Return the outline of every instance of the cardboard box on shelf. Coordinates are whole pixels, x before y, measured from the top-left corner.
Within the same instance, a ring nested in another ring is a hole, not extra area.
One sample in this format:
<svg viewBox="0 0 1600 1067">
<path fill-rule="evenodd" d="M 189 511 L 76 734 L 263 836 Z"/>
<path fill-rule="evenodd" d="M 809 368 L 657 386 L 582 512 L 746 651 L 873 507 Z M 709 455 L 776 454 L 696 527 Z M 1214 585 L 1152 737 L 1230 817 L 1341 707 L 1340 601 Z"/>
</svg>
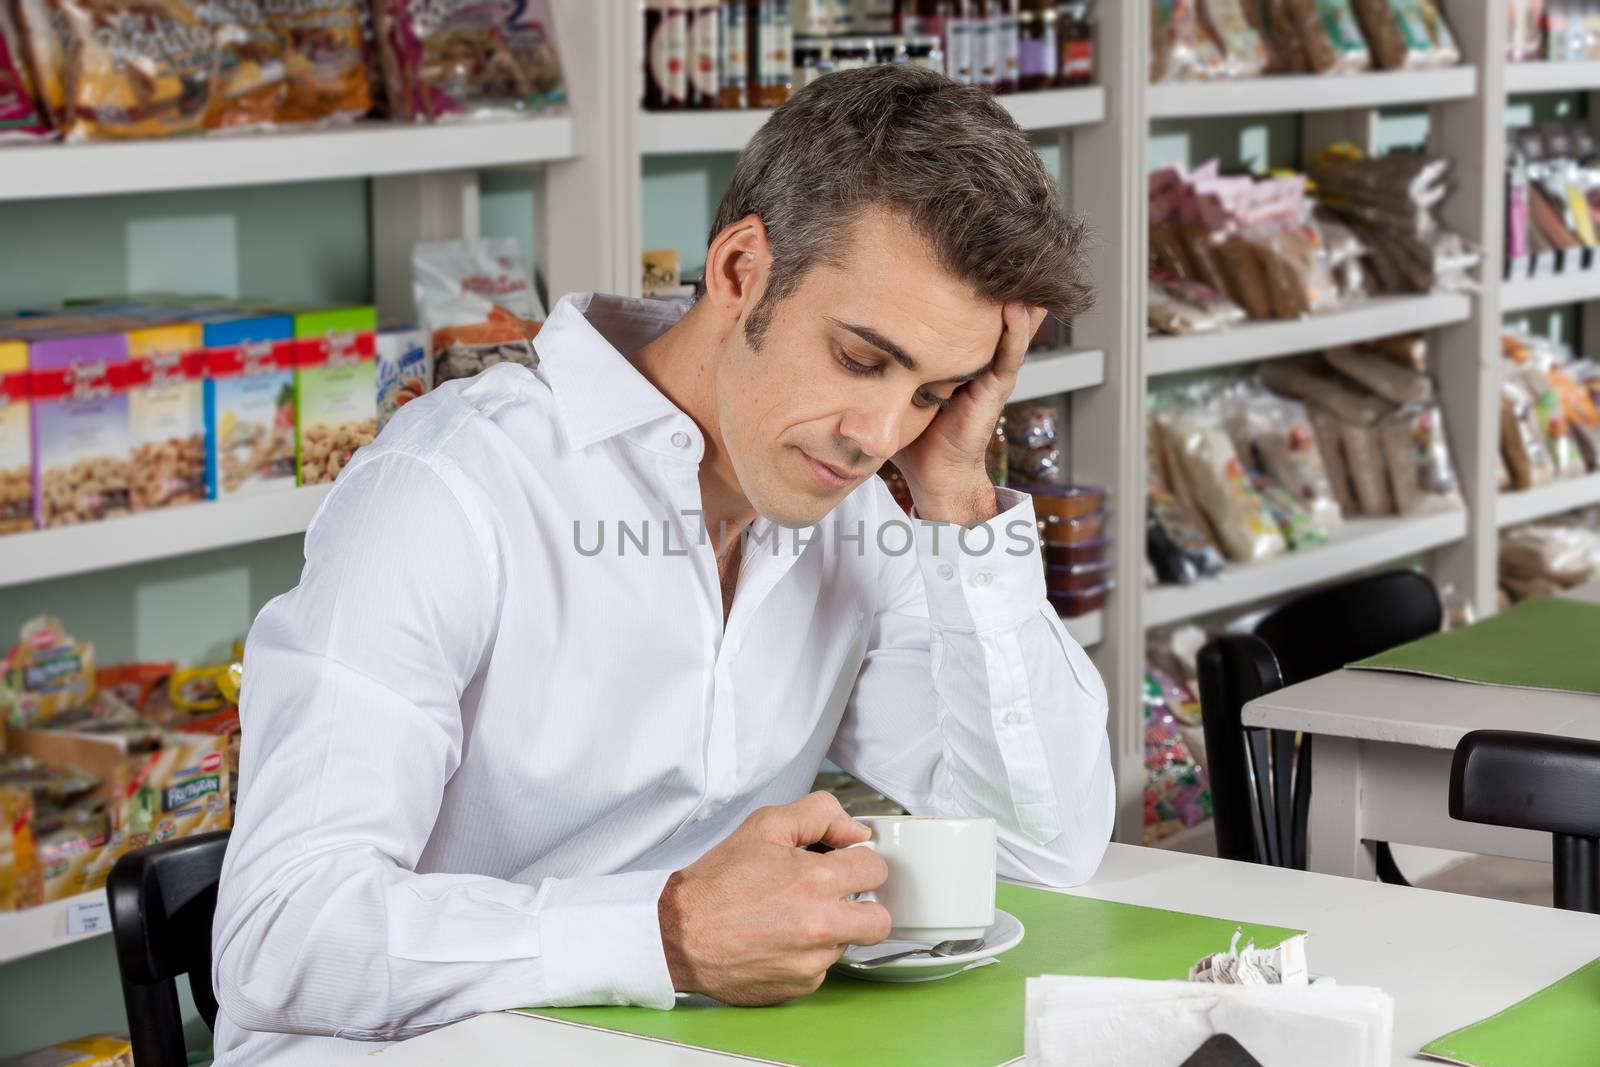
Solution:
<svg viewBox="0 0 1600 1067">
<path fill-rule="evenodd" d="M 297 419 L 296 458 L 299 485 L 331 483 L 358 448 L 375 438 L 377 417 L 376 312 L 372 307 L 354 307 L 306 312 L 294 316 L 297 343 L 295 398 Z"/>
<path fill-rule="evenodd" d="M 212 500 L 295 487 L 294 319 L 290 316 L 245 314 L 201 324 L 206 376 L 203 387 L 207 494 Z"/>
</svg>

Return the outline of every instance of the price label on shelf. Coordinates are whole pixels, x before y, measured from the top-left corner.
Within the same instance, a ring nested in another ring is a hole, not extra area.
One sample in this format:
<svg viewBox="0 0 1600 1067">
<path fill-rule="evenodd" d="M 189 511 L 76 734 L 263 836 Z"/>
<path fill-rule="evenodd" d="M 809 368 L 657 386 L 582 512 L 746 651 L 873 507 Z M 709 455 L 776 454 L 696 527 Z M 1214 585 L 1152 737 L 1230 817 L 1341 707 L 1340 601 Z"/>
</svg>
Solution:
<svg viewBox="0 0 1600 1067">
<path fill-rule="evenodd" d="M 103 899 L 91 902 L 75 903 L 69 906 L 67 914 L 67 931 L 69 937 L 101 932 L 110 929 L 110 922 L 108 902 Z"/>
</svg>

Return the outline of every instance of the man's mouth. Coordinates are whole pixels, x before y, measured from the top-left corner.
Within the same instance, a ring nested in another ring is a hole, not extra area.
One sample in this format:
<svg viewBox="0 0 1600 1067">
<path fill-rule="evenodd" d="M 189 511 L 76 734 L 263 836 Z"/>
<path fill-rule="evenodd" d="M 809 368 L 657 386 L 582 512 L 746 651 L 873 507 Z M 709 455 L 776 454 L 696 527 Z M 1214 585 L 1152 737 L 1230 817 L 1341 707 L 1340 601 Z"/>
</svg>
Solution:
<svg viewBox="0 0 1600 1067">
<path fill-rule="evenodd" d="M 819 460 L 803 450 L 799 451 L 810 469 L 813 476 L 822 487 L 834 492 L 847 488 L 860 479 L 856 476 Z"/>
</svg>

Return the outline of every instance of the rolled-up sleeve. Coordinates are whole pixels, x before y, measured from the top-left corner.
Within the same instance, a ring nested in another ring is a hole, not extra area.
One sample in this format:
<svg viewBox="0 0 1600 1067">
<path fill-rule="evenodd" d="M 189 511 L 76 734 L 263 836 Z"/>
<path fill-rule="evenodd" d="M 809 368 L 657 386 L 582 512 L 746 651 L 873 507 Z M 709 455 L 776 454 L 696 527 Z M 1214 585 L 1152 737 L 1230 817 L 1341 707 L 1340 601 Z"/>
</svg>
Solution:
<svg viewBox="0 0 1600 1067">
<path fill-rule="evenodd" d="M 674 999 L 655 916 L 668 871 L 545 880 L 536 886 L 478 875 L 415 872 L 463 747 L 462 695 L 475 682 L 491 644 L 503 583 L 490 504 L 429 460 L 391 451 L 357 461 L 343 474 L 308 531 L 300 586 L 267 604 L 250 633 L 246 650 L 240 797 L 213 926 L 217 998 L 231 1021 L 246 1029 L 363 1038 L 395 1038 L 484 1011 L 540 1004 L 627 1003 L 670 1008 Z"/>
<path fill-rule="evenodd" d="M 1091 661 L 1066 630 L 1046 596 L 1031 497 L 999 488 L 999 516 L 970 528 L 918 521 L 914 554 L 881 559 L 879 604 L 864 664 L 830 755 L 837 764 L 919 814 L 989 816 L 997 820 L 1000 872 L 1010 877 L 1054 885 L 1080 884 L 1096 870 L 1110 836 L 1114 809 L 1104 685 Z"/>
</svg>

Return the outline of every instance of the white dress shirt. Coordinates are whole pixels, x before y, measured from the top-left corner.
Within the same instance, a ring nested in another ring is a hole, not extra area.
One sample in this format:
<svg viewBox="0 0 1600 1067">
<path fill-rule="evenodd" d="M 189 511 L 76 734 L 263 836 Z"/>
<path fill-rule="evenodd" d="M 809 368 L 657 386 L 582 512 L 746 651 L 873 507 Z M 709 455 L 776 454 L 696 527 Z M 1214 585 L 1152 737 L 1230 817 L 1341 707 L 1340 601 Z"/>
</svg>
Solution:
<svg viewBox="0 0 1600 1067">
<path fill-rule="evenodd" d="M 1049 885 L 1079 883 L 1094 872 L 1109 837 L 1113 807 L 1103 683 L 1046 601 L 1029 497 L 997 489 L 1002 515 L 958 541 L 959 527 L 907 520 L 877 477 L 852 492 L 809 536 L 757 522 L 725 626 L 716 561 L 698 516 L 701 431 L 626 359 L 682 314 L 668 304 L 582 295 L 562 299 L 537 339 L 538 370 L 505 364 L 409 403 L 346 468 L 307 531 L 301 584 L 264 607 L 246 643 L 241 790 L 214 923 L 217 1064 L 327 1064 L 474 1013 L 520 1006 L 628 1003 L 670 1009 L 675 999 L 660 939 L 656 903 L 666 878 L 726 837 L 755 809 L 804 796 L 826 757 L 918 814 L 990 816 L 998 821 L 1000 873 Z"/>
</svg>

